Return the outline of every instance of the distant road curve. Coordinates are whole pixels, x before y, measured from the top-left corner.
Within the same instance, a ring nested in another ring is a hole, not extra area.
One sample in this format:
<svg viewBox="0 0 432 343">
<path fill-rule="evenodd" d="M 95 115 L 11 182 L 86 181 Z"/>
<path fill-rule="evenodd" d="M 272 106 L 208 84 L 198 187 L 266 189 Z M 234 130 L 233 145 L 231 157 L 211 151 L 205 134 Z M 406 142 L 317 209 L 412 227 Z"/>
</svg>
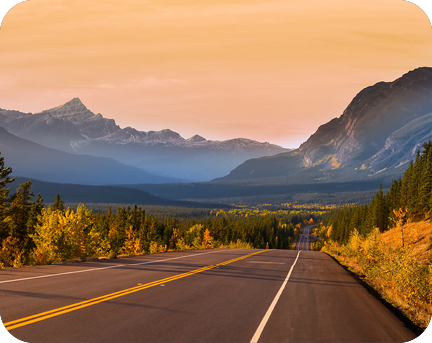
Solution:
<svg viewBox="0 0 432 343">
<path fill-rule="evenodd" d="M 302 234 L 300 234 L 297 241 L 295 250 L 299 250 L 310 251 L 310 233 L 312 228 L 315 227 L 316 227 L 316 223 L 315 225 L 310 225 L 303 228 L 303 230 Z"/>
<path fill-rule="evenodd" d="M 240 249 L 236 250 L 220 250 L 177 252 L 92 262 L 0 270 L 0 316 L 10 334 L 25 342 L 270 342 L 407 342 L 417 337 L 398 318 L 368 292 L 343 268 L 324 253 L 310 251 Z"/>
</svg>

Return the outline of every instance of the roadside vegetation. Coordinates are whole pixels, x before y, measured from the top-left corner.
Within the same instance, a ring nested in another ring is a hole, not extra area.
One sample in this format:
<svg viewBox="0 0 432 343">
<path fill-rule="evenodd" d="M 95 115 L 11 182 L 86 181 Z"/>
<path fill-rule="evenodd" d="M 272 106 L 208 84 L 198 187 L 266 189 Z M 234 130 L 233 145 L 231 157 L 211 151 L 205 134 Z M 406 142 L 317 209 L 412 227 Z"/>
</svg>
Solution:
<svg viewBox="0 0 432 343">
<path fill-rule="evenodd" d="M 422 152 L 418 151 L 415 161 L 411 162 L 403 177 L 393 183 L 388 193 L 384 195 L 381 187 L 370 204 L 331 211 L 322 216 L 325 224 L 319 226 L 314 233 L 316 239 L 312 246 L 313 250 L 321 250 L 332 256 L 362 278 L 382 295 L 385 299 L 403 312 L 415 323 L 425 329 L 430 322 L 432 313 L 432 226 L 431 222 L 432 208 L 432 141 L 423 145 Z"/>
<path fill-rule="evenodd" d="M 13 201 L 6 208 L 4 222 L 2 245 L 0 252 L 0 267 L 7 267 L 40 264 L 47 264 L 64 261 L 77 260 L 84 261 L 90 257 L 115 258 L 122 255 L 136 255 L 181 250 L 217 248 L 264 248 L 291 249 L 294 236 L 306 215 L 288 215 L 284 217 L 262 216 L 255 218 L 236 217 L 221 210 L 205 218 L 175 218 L 171 217 L 159 218 L 146 214 L 145 210 L 137 206 L 131 207 L 121 207 L 115 212 L 110 210 L 104 214 L 95 214 L 83 204 L 79 205 L 76 210 L 65 209 L 59 195 L 52 206 L 45 207 L 40 198 L 35 202 L 23 202 L 23 198 L 32 199 L 29 183 L 18 189 Z M 22 209 L 21 214 L 16 211 L 17 205 Z"/>
<path fill-rule="evenodd" d="M 424 329 L 430 324 L 432 310 L 432 253 L 431 249 L 432 243 L 432 224 L 428 221 L 405 224 L 404 231 L 404 238 L 402 242 L 401 230 L 398 226 L 384 233 L 380 233 L 378 229 L 373 230 L 370 234 L 365 237 L 359 234 L 357 230 L 353 231 L 347 243 L 343 244 L 333 241 L 322 250 L 332 256 L 359 276 L 382 295 L 386 300 L 406 314 L 412 321 Z"/>
</svg>

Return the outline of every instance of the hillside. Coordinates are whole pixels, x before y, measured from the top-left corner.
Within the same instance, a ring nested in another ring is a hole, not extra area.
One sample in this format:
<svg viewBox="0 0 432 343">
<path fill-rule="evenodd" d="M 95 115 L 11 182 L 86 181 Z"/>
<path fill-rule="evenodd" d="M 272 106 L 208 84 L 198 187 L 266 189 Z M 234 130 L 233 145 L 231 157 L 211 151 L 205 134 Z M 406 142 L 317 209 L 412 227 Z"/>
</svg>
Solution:
<svg viewBox="0 0 432 343">
<path fill-rule="evenodd" d="M 196 135 L 188 139 L 182 137 L 177 133 L 168 129 L 157 131 L 139 131 L 131 127 L 120 128 L 113 119 L 104 118 L 100 113 L 94 114 L 77 97 L 60 106 L 34 114 L 0 109 L 0 125 L 16 136 L 32 141 L 44 146 L 71 153 L 113 158 L 121 163 L 137 167 L 153 174 L 171 178 L 184 179 L 194 181 L 207 181 L 227 174 L 231 170 L 248 159 L 252 158 L 272 155 L 290 150 L 267 142 L 263 143 L 243 138 L 239 138 L 222 141 L 208 140 L 201 136 Z"/>
<path fill-rule="evenodd" d="M 430 136 L 432 129 L 432 68 L 423 67 L 411 71 L 392 82 L 380 82 L 364 89 L 353 99 L 340 117 L 334 119 L 323 125 L 304 143 L 296 150 L 274 156 L 248 160 L 226 176 L 215 181 L 243 180 L 255 180 L 268 183 L 277 178 L 279 182 L 298 183 L 357 180 L 375 178 L 387 178 L 402 174 L 409 161 L 414 158 L 416 151 Z"/>
<path fill-rule="evenodd" d="M 62 201 L 69 203 L 105 203 L 128 204 L 147 205 L 168 206 L 194 208 L 232 208 L 233 206 L 218 204 L 220 203 L 204 203 L 189 201 L 183 201 L 166 199 L 152 195 L 147 192 L 138 189 L 115 186 L 98 186 L 54 183 L 31 179 L 32 185 L 32 191 L 35 195 L 40 194 L 46 203 L 50 203 L 54 202 L 55 196 L 60 193 Z M 28 178 L 20 177 L 16 177 L 14 182 L 8 185 L 12 192 L 21 184 L 29 180 Z"/>
</svg>

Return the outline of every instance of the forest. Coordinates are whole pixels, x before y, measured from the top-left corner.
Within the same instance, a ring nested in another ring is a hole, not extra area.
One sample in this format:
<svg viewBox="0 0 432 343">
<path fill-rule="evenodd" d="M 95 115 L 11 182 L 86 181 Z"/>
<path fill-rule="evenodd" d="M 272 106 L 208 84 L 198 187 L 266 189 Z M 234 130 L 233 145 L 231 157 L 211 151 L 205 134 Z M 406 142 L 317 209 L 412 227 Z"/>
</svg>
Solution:
<svg viewBox="0 0 432 343">
<path fill-rule="evenodd" d="M 31 180 L 21 184 L 13 195 L 6 186 L 14 180 L 9 176 L 13 170 L 5 166 L 4 157 L 0 158 L 0 239 L 2 243 L 0 251 L 0 268 L 17 267 L 25 265 L 48 264 L 73 260 L 84 261 L 91 257 L 115 258 L 122 255 L 135 255 L 179 250 L 233 247 L 289 249 L 293 247 L 294 237 L 299 231 L 303 223 L 317 220 L 318 214 L 307 211 L 228 211 L 218 210 L 210 211 L 207 216 L 193 217 L 189 215 L 193 213 L 190 209 L 187 217 L 175 217 L 168 213 L 158 216 L 149 214 L 139 206 L 120 207 L 115 211 L 110 208 L 106 213 L 94 213 L 83 204 L 79 204 L 76 209 L 66 208 L 59 194 L 51 205 L 46 205 L 39 194 L 34 201 Z"/>
<path fill-rule="evenodd" d="M 330 237 L 331 240 L 341 243 L 346 243 L 355 228 L 362 235 L 366 235 L 372 232 L 377 227 L 381 233 L 386 231 L 390 228 L 395 227 L 398 222 L 405 223 L 409 220 L 416 221 L 429 218 L 432 207 L 432 142 L 430 141 L 423 144 L 422 151 L 418 150 L 416 156 L 415 161 L 411 161 L 403 177 L 393 181 L 389 191 L 385 195 L 381 186 L 370 203 L 359 206 L 351 206 L 331 211 L 323 215 L 323 220 L 328 226 L 332 226 Z"/>
</svg>

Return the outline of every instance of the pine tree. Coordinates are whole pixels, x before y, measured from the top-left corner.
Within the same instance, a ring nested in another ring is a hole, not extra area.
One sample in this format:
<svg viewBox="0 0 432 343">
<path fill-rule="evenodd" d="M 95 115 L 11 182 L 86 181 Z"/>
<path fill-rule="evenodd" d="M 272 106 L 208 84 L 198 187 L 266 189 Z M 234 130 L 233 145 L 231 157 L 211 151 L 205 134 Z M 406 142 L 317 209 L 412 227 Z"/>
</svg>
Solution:
<svg viewBox="0 0 432 343">
<path fill-rule="evenodd" d="M 419 205 L 420 213 L 423 215 L 430 211 L 430 202 L 432 190 L 432 149 L 428 149 L 428 153 L 426 158 L 426 162 L 424 168 L 422 180 L 422 184 L 420 190 L 420 194 L 419 198 L 420 206 Z"/>
<path fill-rule="evenodd" d="M 31 204 L 29 211 L 28 218 L 26 226 L 26 233 L 23 244 L 25 252 L 28 254 L 36 247 L 31 235 L 34 235 L 36 226 L 39 224 L 39 217 L 42 213 L 44 206 L 43 199 L 39 193 L 36 201 Z"/>
<path fill-rule="evenodd" d="M 14 181 L 14 179 L 9 177 L 12 171 L 11 167 L 4 167 L 4 157 L 2 157 L 0 152 L 0 240 L 5 239 L 8 235 L 8 231 L 7 226 L 4 222 L 6 215 L 6 207 L 7 209 L 6 199 L 9 195 L 9 188 L 5 188 L 7 184 Z"/>
<path fill-rule="evenodd" d="M 402 181 L 401 192 L 400 207 L 404 208 L 408 207 L 408 205 L 410 197 L 410 191 L 409 187 L 410 185 L 414 167 L 413 162 L 414 161 L 410 161 L 409 167 L 407 169 L 404 174 L 403 180 Z"/>
<path fill-rule="evenodd" d="M 20 243 L 24 244 L 24 241 L 27 235 L 27 222 L 29 218 L 30 207 L 32 203 L 31 201 L 33 194 L 31 191 L 32 185 L 30 180 L 25 183 L 20 185 L 15 194 L 13 195 L 7 200 L 10 205 L 7 211 L 7 217 L 4 221 L 8 224 L 9 234 L 13 237 L 18 239 Z"/>
<path fill-rule="evenodd" d="M 52 208 L 53 211 L 58 210 L 63 211 L 65 210 L 64 206 L 64 202 L 61 200 L 60 195 L 61 194 L 57 194 L 55 198 L 55 202 L 53 203 Z"/>
<path fill-rule="evenodd" d="M 421 151 L 417 150 L 416 158 L 413 167 L 412 173 L 409 179 L 408 190 L 409 191 L 408 196 L 408 209 L 410 217 L 418 213 L 418 209 L 419 205 L 418 203 L 419 197 L 419 185 L 421 174 L 420 152 Z"/>
</svg>

